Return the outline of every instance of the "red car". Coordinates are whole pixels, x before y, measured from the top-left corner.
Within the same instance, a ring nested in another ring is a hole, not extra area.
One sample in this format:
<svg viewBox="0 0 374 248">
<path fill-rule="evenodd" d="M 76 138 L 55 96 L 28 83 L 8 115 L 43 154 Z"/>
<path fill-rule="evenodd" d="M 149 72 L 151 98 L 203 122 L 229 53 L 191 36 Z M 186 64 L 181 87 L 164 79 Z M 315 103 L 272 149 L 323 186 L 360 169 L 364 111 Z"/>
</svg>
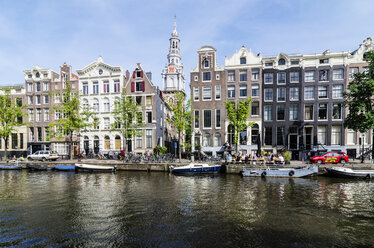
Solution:
<svg viewBox="0 0 374 248">
<path fill-rule="evenodd" d="M 347 155 L 343 152 L 335 152 L 331 151 L 333 152 L 327 152 L 326 154 L 319 156 L 314 156 L 310 159 L 312 163 L 319 163 L 317 164 L 326 163 L 344 163 L 348 162 L 348 155 Z"/>
</svg>

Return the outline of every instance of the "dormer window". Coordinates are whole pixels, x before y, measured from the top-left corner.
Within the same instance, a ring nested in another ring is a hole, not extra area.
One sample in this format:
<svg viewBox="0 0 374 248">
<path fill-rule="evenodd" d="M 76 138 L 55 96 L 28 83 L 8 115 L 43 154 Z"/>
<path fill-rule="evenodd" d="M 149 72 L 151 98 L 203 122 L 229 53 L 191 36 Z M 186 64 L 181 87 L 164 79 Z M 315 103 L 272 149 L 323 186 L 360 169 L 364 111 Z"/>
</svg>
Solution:
<svg viewBox="0 0 374 248">
<path fill-rule="evenodd" d="M 140 70 L 137 70 L 136 73 L 136 77 L 142 77 L 142 74 Z"/>
<path fill-rule="evenodd" d="M 291 65 L 299 65 L 299 61 L 297 60 L 293 60 L 295 61 L 291 61 Z"/>
<path fill-rule="evenodd" d="M 268 67 L 273 66 L 273 63 L 272 62 L 268 62 L 264 64 L 266 65 L 264 66 Z"/>
<path fill-rule="evenodd" d="M 246 57 L 241 57 L 240 60 L 240 64 L 246 64 Z"/>
<path fill-rule="evenodd" d="M 285 59 L 281 58 L 283 59 L 279 59 L 278 61 L 278 65 L 285 65 L 286 64 Z"/>
<path fill-rule="evenodd" d="M 32 78 L 32 74 L 30 74 L 29 73 L 28 78 Z"/>
<path fill-rule="evenodd" d="M 207 59 L 203 61 L 204 67 L 205 68 L 209 68 L 209 59 L 208 61 Z"/>
<path fill-rule="evenodd" d="M 329 59 L 320 59 L 320 64 L 325 64 L 329 63 Z"/>
<path fill-rule="evenodd" d="M 36 74 L 36 78 L 39 78 L 40 77 L 40 73 L 38 71 Z"/>
<path fill-rule="evenodd" d="M 366 59 L 368 56 L 368 52 L 365 52 L 363 55 L 363 59 Z"/>
</svg>

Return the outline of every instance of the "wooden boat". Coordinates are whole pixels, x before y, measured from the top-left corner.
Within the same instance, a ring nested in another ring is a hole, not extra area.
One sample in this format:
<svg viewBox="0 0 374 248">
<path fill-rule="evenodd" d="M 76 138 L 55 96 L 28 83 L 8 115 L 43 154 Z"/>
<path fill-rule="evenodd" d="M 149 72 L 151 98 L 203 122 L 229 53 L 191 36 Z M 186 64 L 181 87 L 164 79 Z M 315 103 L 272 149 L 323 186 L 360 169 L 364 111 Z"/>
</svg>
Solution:
<svg viewBox="0 0 374 248">
<path fill-rule="evenodd" d="M 53 168 L 56 170 L 61 171 L 75 171 L 76 168 L 75 165 L 57 165 Z"/>
<path fill-rule="evenodd" d="M 318 173 L 318 166 L 313 166 L 312 167 L 308 167 L 286 168 L 255 168 L 257 169 L 251 168 L 244 168 L 242 172 L 243 177 L 244 176 L 253 177 L 293 177 L 291 178 L 298 177 L 304 177 L 313 175 Z"/>
<path fill-rule="evenodd" d="M 53 168 L 48 166 L 49 165 L 39 164 L 26 164 L 26 166 L 29 170 L 38 171 L 45 171 L 50 170 Z"/>
<path fill-rule="evenodd" d="M 76 171 L 82 171 L 95 172 L 93 171 L 101 172 L 105 172 L 105 171 L 109 172 L 116 171 L 117 167 L 115 166 L 103 166 L 99 165 L 83 164 L 75 164 L 75 167 Z"/>
<path fill-rule="evenodd" d="M 330 167 L 325 167 L 325 169 L 331 176 L 349 178 L 353 178 L 370 179 L 374 178 L 374 170 L 354 170 L 350 168 L 340 167 L 334 167 L 328 168 Z"/>
<path fill-rule="evenodd" d="M 172 166 L 170 168 L 172 173 L 215 173 L 219 172 L 221 168 L 221 165 L 214 165 L 195 163 L 191 163 L 185 166 L 176 167 Z"/>
<path fill-rule="evenodd" d="M 22 169 L 22 166 L 18 165 L 14 165 L 0 164 L 0 170 L 17 170 Z"/>
</svg>

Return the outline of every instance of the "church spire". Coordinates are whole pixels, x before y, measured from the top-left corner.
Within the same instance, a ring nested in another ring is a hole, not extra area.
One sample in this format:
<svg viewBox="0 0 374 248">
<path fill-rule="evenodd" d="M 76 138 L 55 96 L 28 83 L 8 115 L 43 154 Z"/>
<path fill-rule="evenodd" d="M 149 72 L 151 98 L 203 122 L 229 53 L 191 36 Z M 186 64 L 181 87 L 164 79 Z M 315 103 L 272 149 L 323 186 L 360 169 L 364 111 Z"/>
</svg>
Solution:
<svg viewBox="0 0 374 248">
<path fill-rule="evenodd" d="M 176 14 L 174 17 L 174 23 L 172 35 L 174 37 L 178 37 L 177 27 L 176 22 Z"/>
</svg>

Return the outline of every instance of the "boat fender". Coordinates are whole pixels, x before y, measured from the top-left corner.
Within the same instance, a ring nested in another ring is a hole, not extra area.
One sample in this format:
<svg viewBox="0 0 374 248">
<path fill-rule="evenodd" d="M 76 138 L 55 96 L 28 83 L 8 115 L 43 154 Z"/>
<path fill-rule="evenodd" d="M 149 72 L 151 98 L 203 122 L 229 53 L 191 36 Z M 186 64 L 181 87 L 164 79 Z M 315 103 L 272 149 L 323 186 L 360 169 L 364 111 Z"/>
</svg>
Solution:
<svg viewBox="0 0 374 248">
<path fill-rule="evenodd" d="M 267 173 L 266 172 L 262 172 L 261 177 L 265 177 Z"/>
<path fill-rule="evenodd" d="M 289 176 L 292 177 L 294 175 L 294 171 L 292 170 L 289 172 Z"/>
</svg>

